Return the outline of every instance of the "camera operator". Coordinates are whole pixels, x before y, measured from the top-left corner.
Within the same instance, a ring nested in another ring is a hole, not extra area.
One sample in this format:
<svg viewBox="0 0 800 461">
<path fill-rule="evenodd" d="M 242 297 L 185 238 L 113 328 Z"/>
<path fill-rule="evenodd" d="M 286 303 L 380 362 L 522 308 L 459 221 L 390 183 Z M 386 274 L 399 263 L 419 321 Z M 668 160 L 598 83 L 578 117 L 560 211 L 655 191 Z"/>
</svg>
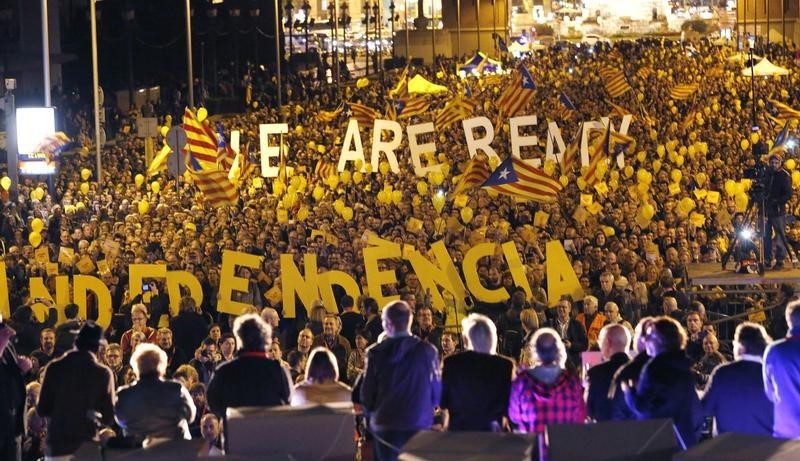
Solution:
<svg viewBox="0 0 800 461">
<path fill-rule="evenodd" d="M 765 174 L 766 194 L 764 209 L 766 223 L 763 237 L 764 259 L 765 268 L 772 260 L 773 230 L 776 237 L 775 263 L 771 270 L 780 270 L 784 268 L 783 261 L 787 254 L 785 227 L 785 206 L 791 196 L 791 178 L 787 170 L 783 168 L 782 156 L 774 152 L 769 157 L 767 170 Z"/>
</svg>

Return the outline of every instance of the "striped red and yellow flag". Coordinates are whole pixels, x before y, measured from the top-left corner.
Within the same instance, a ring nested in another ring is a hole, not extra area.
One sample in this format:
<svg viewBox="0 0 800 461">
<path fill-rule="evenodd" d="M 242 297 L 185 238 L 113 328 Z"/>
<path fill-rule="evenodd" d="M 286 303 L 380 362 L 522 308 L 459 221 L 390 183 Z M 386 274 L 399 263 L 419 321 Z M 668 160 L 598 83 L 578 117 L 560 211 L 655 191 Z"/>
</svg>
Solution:
<svg viewBox="0 0 800 461">
<path fill-rule="evenodd" d="M 189 152 L 203 169 L 216 169 L 218 156 L 218 141 L 214 132 L 208 125 L 197 120 L 194 112 L 186 107 L 183 118 L 183 127 L 187 136 L 187 147 Z"/>
<path fill-rule="evenodd" d="M 536 86 L 530 73 L 524 65 L 520 65 L 518 68 L 517 76 L 510 86 L 505 90 L 498 101 L 497 106 L 501 114 L 507 117 L 511 117 L 515 115 L 531 101 L 534 95 Z"/>
<path fill-rule="evenodd" d="M 606 66 L 600 69 L 600 76 L 603 81 L 607 93 L 613 98 L 621 96 L 632 89 L 623 71 Z"/>
<path fill-rule="evenodd" d="M 697 91 L 699 87 L 699 83 L 690 83 L 688 84 L 678 84 L 674 85 L 670 92 L 670 98 L 677 100 L 684 100 L 688 99 Z"/>
<path fill-rule="evenodd" d="M 637 77 L 641 78 L 641 79 L 645 80 L 653 73 L 653 69 L 650 67 L 645 66 L 638 69 L 636 73 Z"/>
<path fill-rule="evenodd" d="M 375 119 L 379 118 L 380 116 L 379 112 L 372 108 L 362 104 L 354 103 L 349 103 L 349 109 L 352 118 L 356 119 L 360 124 L 365 125 L 372 125 Z"/>
<path fill-rule="evenodd" d="M 453 191 L 454 196 L 476 187 L 484 183 L 491 173 L 486 157 L 482 155 L 477 155 L 469 160 L 464 172 L 461 176 Z"/>
<path fill-rule="evenodd" d="M 404 119 L 423 114 L 427 112 L 431 103 L 429 98 L 425 97 L 415 97 L 413 98 L 409 98 L 403 101 L 402 109 L 397 114 L 399 119 Z"/>
<path fill-rule="evenodd" d="M 434 119 L 434 124 L 438 130 L 442 130 L 454 123 L 465 119 L 471 115 L 477 103 L 474 100 L 457 96 L 446 104 L 436 115 Z"/>
<path fill-rule="evenodd" d="M 612 110 L 609 114 L 609 116 L 614 115 L 618 115 L 616 116 L 622 117 L 626 115 L 631 114 L 631 112 L 627 109 L 618 104 L 616 104 L 609 100 L 604 101 L 611 106 Z"/>
<path fill-rule="evenodd" d="M 343 112 L 344 106 L 342 102 L 337 108 L 332 111 L 325 111 L 323 110 L 319 111 L 315 117 L 317 121 L 328 123 L 333 121 L 337 119 L 339 115 Z"/>
<path fill-rule="evenodd" d="M 688 131 L 694 123 L 696 116 L 697 110 L 690 110 L 686 116 L 683 120 L 680 128 L 682 133 L 688 132 Z"/>
<path fill-rule="evenodd" d="M 776 117 L 781 120 L 790 119 L 800 119 L 800 111 L 794 109 L 786 104 L 785 104 L 773 99 L 768 99 L 768 101 L 777 112 Z"/>
<path fill-rule="evenodd" d="M 319 159 L 316 164 L 314 170 L 314 175 L 324 180 L 336 173 L 337 165 L 331 162 L 329 162 L 323 159 Z"/>
<path fill-rule="evenodd" d="M 229 180 L 227 172 L 223 171 L 206 170 L 196 171 L 191 169 L 187 169 L 193 178 L 195 184 L 203 195 L 205 202 L 213 207 L 217 207 L 229 205 L 236 205 L 238 201 L 239 195 L 237 187 Z"/>
<path fill-rule="evenodd" d="M 583 129 L 583 123 L 581 122 L 575 135 L 571 143 L 567 147 L 562 158 L 562 174 L 566 174 L 573 171 L 576 166 L 577 166 Z"/>
</svg>

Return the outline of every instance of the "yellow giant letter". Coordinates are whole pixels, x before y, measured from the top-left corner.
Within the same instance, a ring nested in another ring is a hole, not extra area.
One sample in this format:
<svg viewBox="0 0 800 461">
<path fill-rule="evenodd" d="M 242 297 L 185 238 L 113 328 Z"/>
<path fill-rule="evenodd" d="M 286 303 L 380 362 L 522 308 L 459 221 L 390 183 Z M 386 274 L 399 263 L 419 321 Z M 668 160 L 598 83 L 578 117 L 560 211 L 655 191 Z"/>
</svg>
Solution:
<svg viewBox="0 0 800 461">
<path fill-rule="evenodd" d="M 495 243 L 482 243 L 470 249 L 464 257 L 463 264 L 463 271 L 467 287 L 478 301 L 490 303 L 497 303 L 506 301 L 510 296 L 504 288 L 499 288 L 491 291 L 482 285 L 477 272 L 477 262 L 483 257 L 495 255 Z"/>
<path fill-rule="evenodd" d="M 397 280 L 394 271 L 390 270 L 384 271 L 380 271 L 378 267 L 378 261 L 382 259 L 401 258 L 401 249 L 399 245 L 394 244 L 363 248 L 363 256 L 370 296 L 375 299 L 381 308 L 391 301 L 395 301 L 400 299 L 398 295 L 388 296 L 383 296 L 382 285 L 397 284 Z"/>
<path fill-rule="evenodd" d="M 106 328 L 110 325 L 112 317 L 112 304 L 111 295 L 105 284 L 99 279 L 93 276 L 77 275 L 73 277 L 74 291 L 74 301 L 79 307 L 80 317 L 87 318 L 87 305 L 86 301 L 87 297 L 87 291 L 91 291 L 95 294 L 97 302 L 98 318 L 94 321 L 98 324 Z"/>
<path fill-rule="evenodd" d="M 567 294 L 571 295 L 574 300 L 582 299 L 584 295 L 583 290 L 575 273 L 564 249 L 560 241 L 553 240 L 546 243 L 546 263 L 548 300 L 552 304 L 558 301 L 562 295 Z"/>
<path fill-rule="evenodd" d="M 415 273 L 418 277 L 423 288 L 430 289 L 432 307 L 441 312 L 445 310 L 446 305 L 438 286 L 451 293 L 458 300 L 463 300 L 466 292 L 464 285 L 443 242 L 437 241 L 431 245 L 431 249 L 435 255 L 438 265 L 432 263 L 416 250 L 406 251 L 405 258 L 411 262 Z"/>
<path fill-rule="evenodd" d="M 244 266 L 256 270 L 259 266 L 262 259 L 258 256 L 240 252 L 226 250 L 223 252 L 222 263 L 220 274 L 220 282 L 218 306 L 218 312 L 228 313 L 234 315 L 240 315 L 249 305 L 232 300 L 232 294 L 234 290 L 242 292 L 248 292 L 249 283 L 247 279 L 236 276 L 236 270 L 237 266 Z"/>
<path fill-rule="evenodd" d="M 320 273 L 317 278 L 319 290 L 321 298 L 328 312 L 336 314 L 338 313 L 337 303 L 332 289 L 333 285 L 340 285 L 345 291 L 349 295 L 356 301 L 361 294 L 359 284 L 346 272 L 335 270 Z"/>
<path fill-rule="evenodd" d="M 203 301 L 203 294 L 202 287 L 198 279 L 191 273 L 187 271 L 168 271 L 166 276 L 167 278 L 167 290 L 169 295 L 170 307 L 170 316 L 178 315 L 181 296 L 181 286 L 188 288 L 190 295 L 194 300 L 197 306 L 201 305 Z"/>
<path fill-rule="evenodd" d="M 304 254 L 304 269 L 305 279 L 300 272 L 299 268 L 294 264 L 293 255 L 289 254 L 280 254 L 281 272 L 281 283 L 283 299 L 283 314 L 285 318 L 296 318 L 295 294 L 299 297 L 304 306 L 309 309 L 312 303 L 318 299 L 319 292 L 317 278 L 318 278 L 316 253 Z M 332 308 L 326 305 L 326 309 L 330 310 Z M 335 311 L 335 302 L 333 308 Z"/>
</svg>

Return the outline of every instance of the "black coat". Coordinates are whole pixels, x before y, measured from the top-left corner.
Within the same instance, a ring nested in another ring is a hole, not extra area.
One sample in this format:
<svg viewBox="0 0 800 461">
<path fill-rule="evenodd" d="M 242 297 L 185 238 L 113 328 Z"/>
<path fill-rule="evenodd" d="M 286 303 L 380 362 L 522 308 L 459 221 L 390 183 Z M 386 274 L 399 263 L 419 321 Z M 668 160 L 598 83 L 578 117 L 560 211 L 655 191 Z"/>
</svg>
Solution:
<svg viewBox="0 0 800 461">
<path fill-rule="evenodd" d="M 597 421 L 604 421 L 612 419 L 613 411 L 613 400 L 609 398 L 609 390 L 616 372 L 623 366 L 628 363 L 629 357 L 624 353 L 620 352 L 613 355 L 607 361 L 597 365 L 588 370 L 587 415 Z"/>
<path fill-rule="evenodd" d="M 662 353 L 649 360 L 642 370 L 637 387 L 625 393 L 626 401 L 638 420 L 665 418 L 672 418 L 678 431 L 687 447 L 694 445 L 699 441 L 703 420 L 703 412 L 695 388 L 690 362 L 681 349 L 676 351 Z"/>
<path fill-rule="evenodd" d="M 767 217 L 785 216 L 785 204 L 789 201 L 792 191 L 792 181 L 790 175 L 787 170 L 782 168 L 777 171 L 768 170 L 765 176 L 766 186 L 765 213 Z"/>
<path fill-rule="evenodd" d="M 96 430 L 94 423 L 87 415 L 88 411 L 99 412 L 102 416 L 102 422 L 110 426 L 114 421 L 113 403 L 114 399 L 114 378 L 111 370 L 96 360 L 93 354 L 85 351 L 74 350 L 53 361 L 46 368 L 37 408 L 38 415 L 49 418 L 47 437 L 47 455 L 60 456 L 73 454 L 84 441 L 90 440 L 95 436 Z"/>
<path fill-rule="evenodd" d="M 569 341 L 570 345 L 566 348 L 568 357 L 568 361 L 573 370 L 579 370 L 581 366 L 581 353 L 588 350 L 588 338 L 586 330 L 582 323 L 574 319 L 569 319 L 566 334 L 561 339 L 565 341 Z M 558 332 L 561 333 L 557 320 L 553 320 L 549 326 Z"/>
<path fill-rule="evenodd" d="M 23 423 L 26 393 L 24 379 L 17 363 L 17 353 L 10 343 L 3 352 L 0 358 L 0 438 L 13 438 L 24 433 Z"/>
<path fill-rule="evenodd" d="M 208 325 L 204 317 L 198 314 L 191 312 L 181 312 L 170 321 L 170 328 L 173 334 L 173 343 L 177 348 L 192 357 L 196 349 L 200 346 L 202 342 L 208 335 Z"/>
<path fill-rule="evenodd" d="M 207 395 L 207 400 L 209 408 L 222 419 L 225 415 L 226 409 L 230 407 L 249 406 L 277 406 L 289 404 L 291 388 L 287 371 L 283 369 L 278 361 L 267 358 L 265 353 L 244 353 L 235 359 L 225 363 L 218 367 L 208 386 Z"/>
<path fill-rule="evenodd" d="M 502 424 L 502 418 L 507 413 L 514 363 L 506 357 L 466 351 L 446 357 L 443 364 L 441 407 L 449 411 L 450 416 L 449 431 L 491 431 Z"/>
</svg>

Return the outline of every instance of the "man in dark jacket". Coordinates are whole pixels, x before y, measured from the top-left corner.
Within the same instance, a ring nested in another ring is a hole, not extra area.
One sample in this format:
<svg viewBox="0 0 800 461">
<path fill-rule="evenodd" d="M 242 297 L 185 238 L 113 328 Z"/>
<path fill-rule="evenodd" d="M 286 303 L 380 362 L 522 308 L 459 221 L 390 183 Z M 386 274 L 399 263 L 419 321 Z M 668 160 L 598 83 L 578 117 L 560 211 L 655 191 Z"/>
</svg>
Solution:
<svg viewBox="0 0 800 461">
<path fill-rule="evenodd" d="M 99 413 L 101 422 L 106 425 L 111 425 L 114 421 L 113 405 L 115 396 L 113 375 L 110 369 L 97 361 L 96 356 L 103 334 L 103 328 L 90 321 L 83 325 L 75 340 L 75 348 L 63 356 L 51 362 L 46 369 L 37 408 L 38 415 L 48 418 L 47 445 L 45 453 L 50 457 L 73 455 L 83 442 L 91 440 L 98 434 L 93 414 Z"/>
<path fill-rule="evenodd" d="M 173 341 L 176 347 L 185 354 L 192 356 L 201 343 L 208 335 L 208 325 L 205 319 L 201 314 L 193 298 L 186 296 L 181 299 L 179 314 L 170 321 L 170 329 L 173 335 Z"/>
<path fill-rule="evenodd" d="M 556 318 L 548 325 L 558 332 L 562 340 L 567 351 L 568 358 L 567 367 L 573 370 L 579 370 L 581 366 L 581 353 L 588 350 L 588 337 L 584 326 L 578 321 L 570 318 L 572 310 L 571 302 L 567 299 L 560 299 L 556 308 Z"/>
<path fill-rule="evenodd" d="M 688 447 L 698 443 L 703 421 L 703 412 L 694 385 L 694 380 L 691 370 L 691 365 L 683 350 L 686 343 L 686 336 L 680 324 L 670 317 L 663 316 L 658 318 L 648 327 L 646 343 L 647 353 L 651 358 L 642 370 L 638 384 L 633 388 L 623 382 L 622 386 L 626 401 L 638 420 L 665 418 L 672 418 L 684 445 Z"/>
<path fill-rule="evenodd" d="M 784 266 L 783 261 L 786 256 L 787 250 L 785 245 L 786 239 L 785 229 L 786 225 L 785 212 L 786 205 L 792 194 L 792 182 L 788 171 L 782 167 L 782 159 L 779 154 L 774 153 L 769 156 L 769 167 L 766 174 L 766 196 L 764 204 L 764 212 L 766 216 L 766 224 L 763 235 L 764 265 L 768 267 L 771 263 L 773 254 L 773 232 L 775 236 L 775 263 L 771 270 L 781 270 Z"/>
<path fill-rule="evenodd" d="M 707 415 L 715 416 L 719 433 L 729 432 L 746 433 L 768 436 L 772 436 L 773 428 L 773 405 L 764 392 L 764 385 L 762 359 L 767 346 L 771 341 L 762 325 L 745 322 L 737 326 L 734 339 L 734 351 L 735 361 L 717 367 L 712 373 L 701 402 Z"/>
<path fill-rule="evenodd" d="M 587 415 L 596 421 L 612 420 L 613 400 L 609 398 L 609 391 L 614 375 L 618 369 L 628 362 L 628 347 L 631 341 L 629 330 L 620 324 L 609 324 L 602 328 L 599 335 L 599 343 L 604 362 L 595 366 L 588 370 L 588 387 L 586 392 L 587 410 Z"/>
<path fill-rule="evenodd" d="M 31 362 L 26 358 L 18 356 L 14 348 L 12 340 L 16 333 L 12 327 L 6 324 L 0 315 L 0 459 L 16 461 L 20 459 L 20 445 L 21 437 L 24 433 L 24 415 L 26 394 L 24 376 L 31 368 Z"/>
<path fill-rule="evenodd" d="M 233 327 L 240 348 L 236 358 L 223 364 L 217 369 L 208 386 L 207 399 L 210 409 L 222 419 L 228 407 L 253 406 L 274 406 L 287 405 L 290 399 L 291 387 L 288 372 L 282 368 L 277 360 L 269 358 L 268 351 L 271 344 L 271 328 L 260 316 L 253 314 L 238 316 Z"/>
<path fill-rule="evenodd" d="M 503 425 L 503 418 L 507 412 L 514 367 L 513 363 L 509 358 L 496 355 L 497 337 L 496 327 L 489 317 L 473 313 L 462 321 L 463 337 L 467 350 L 447 357 L 444 361 L 442 377 L 442 391 L 441 408 L 447 412 L 446 427 L 451 431 L 487 431 L 500 432 Z"/>
<path fill-rule="evenodd" d="M 405 301 L 394 301 L 383 308 L 382 322 L 387 338 L 369 348 L 360 393 L 361 401 L 370 420 L 370 426 L 376 437 L 374 448 L 377 461 L 396 460 L 400 449 L 418 431 L 430 428 L 433 422 L 434 407 L 439 404 L 441 389 L 438 354 L 433 346 L 411 335 L 413 313 L 411 308 Z"/>
</svg>

